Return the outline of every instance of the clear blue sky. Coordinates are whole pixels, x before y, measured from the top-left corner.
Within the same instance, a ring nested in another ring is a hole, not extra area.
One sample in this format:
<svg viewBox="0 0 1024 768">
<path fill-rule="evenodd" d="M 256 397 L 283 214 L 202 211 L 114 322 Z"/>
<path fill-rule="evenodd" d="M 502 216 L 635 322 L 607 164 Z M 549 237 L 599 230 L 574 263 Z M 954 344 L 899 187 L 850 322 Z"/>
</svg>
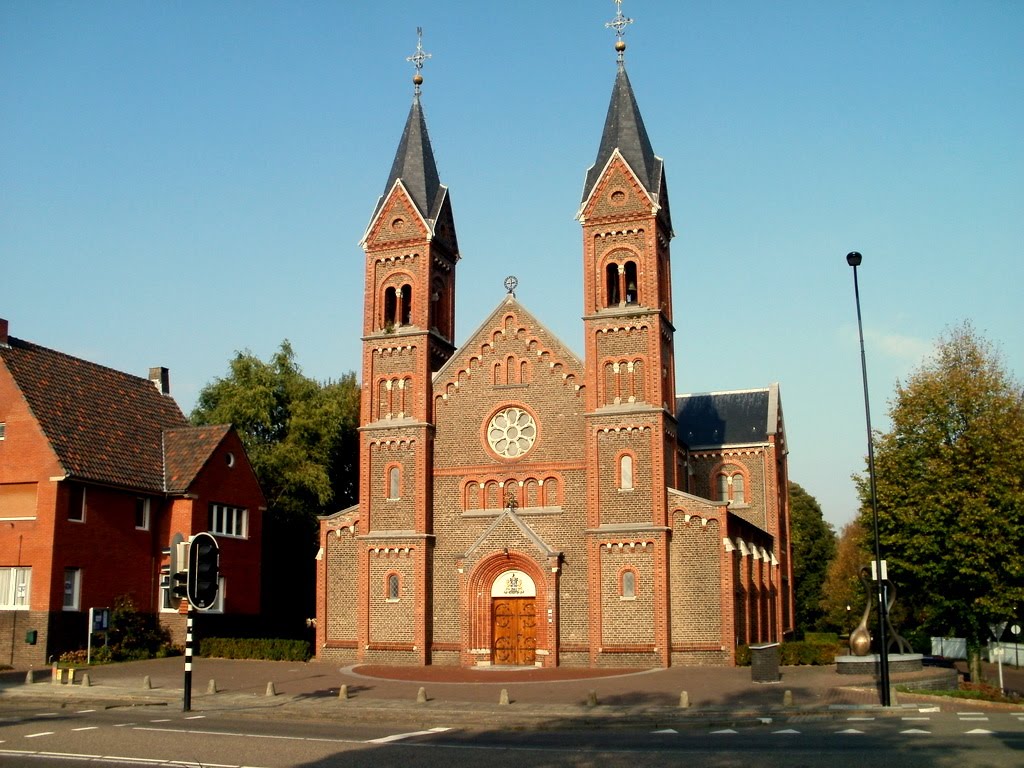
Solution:
<svg viewBox="0 0 1024 768">
<path fill-rule="evenodd" d="M 424 108 L 443 182 L 450 187 L 462 251 L 457 312 L 461 341 L 504 296 L 503 277 L 517 274 L 519 299 L 582 356 L 581 233 L 574 219 L 586 169 L 594 161 L 615 72 L 610 0 L 491 2 L 99 2 L 4 0 L 0 12 L 0 309 L 14 335 L 141 376 L 154 364 L 170 367 L 174 394 L 187 412 L 203 386 L 224 373 L 236 349 L 266 358 L 287 338 L 306 374 L 324 380 L 359 368 L 363 256 L 358 244 L 389 171 L 411 100 L 416 27 L 424 27 Z M 781 384 L 792 477 L 820 500 L 828 520 L 839 526 L 856 512 L 851 473 L 863 469 L 866 440 L 849 250 L 865 254 L 860 275 L 874 426 L 884 429 L 894 383 L 918 366 L 944 328 L 966 319 L 1001 348 L 1011 371 L 1024 375 L 1024 258 L 1024 3 L 1010 0 L 699 2 L 625 0 L 627 68 L 656 152 L 665 159 L 676 235 L 672 249 L 679 389 L 688 393 Z"/>
</svg>

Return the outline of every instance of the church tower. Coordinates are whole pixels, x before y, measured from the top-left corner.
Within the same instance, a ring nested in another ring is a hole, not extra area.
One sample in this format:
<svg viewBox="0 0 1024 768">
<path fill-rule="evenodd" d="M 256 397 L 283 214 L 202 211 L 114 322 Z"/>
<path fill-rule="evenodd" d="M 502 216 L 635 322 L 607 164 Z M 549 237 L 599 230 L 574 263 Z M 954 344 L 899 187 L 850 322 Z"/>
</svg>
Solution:
<svg viewBox="0 0 1024 768">
<path fill-rule="evenodd" d="M 669 600 L 667 590 L 669 529 L 667 487 L 678 487 L 676 475 L 677 432 L 675 415 L 674 352 L 669 247 L 672 232 L 663 162 L 653 151 L 624 64 L 624 27 L 633 21 L 623 16 L 620 5 L 615 19 L 606 25 L 616 31 L 617 71 L 596 162 L 587 173 L 578 218 L 582 226 L 587 411 L 586 453 L 592 649 L 627 645 L 649 653 L 655 662 L 666 666 L 669 658 Z M 600 611 L 627 571 L 632 579 L 654 585 L 653 625 L 627 642 Z M 626 546 L 636 561 L 624 565 L 614 557 Z"/>
<path fill-rule="evenodd" d="M 421 30 L 416 53 L 408 58 L 415 66 L 414 99 L 383 195 L 379 201 L 361 243 L 366 255 L 363 330 L 359 540 L 363 543 L 359 585 L 358 634 L 361 658 L 373 659 L 375 651 L 406 650 L 412 663 L 427 663 L 431 639 L 430 579 L 432 552 L 433 399 L 432 376 L 453 354 L 455 325 L 455 270 L 459 253 L 448 189 L 440 181 L 421 105 L 422 66 L 425 60 Z M 403 597 L 386 626 L 377 626 L 378 617 L 371 614 L 370 605 L 397 599 Z"/>
</svg>

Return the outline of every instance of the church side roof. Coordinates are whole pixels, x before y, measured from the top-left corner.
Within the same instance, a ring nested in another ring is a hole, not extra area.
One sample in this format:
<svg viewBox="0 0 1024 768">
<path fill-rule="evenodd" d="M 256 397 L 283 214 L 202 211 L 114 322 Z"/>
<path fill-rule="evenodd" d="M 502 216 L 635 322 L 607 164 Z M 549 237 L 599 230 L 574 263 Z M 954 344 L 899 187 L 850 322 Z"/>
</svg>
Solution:
<svg viewBox="0 0 1024 768">
<path fill-rule="evenodd" d="M 677 398 L 676 406 L 679 440 L 692 450 L 737 445 L 765 444 L 778 432 L 780 420 L 779 411 L 778 384 L 774 384 L 767 388 L 746 390 L 682 395 Z"/>
<path fill-rule="evenodd" d="M 659 201 L 663 176 L 663 162 L 655 154 L 645 127 L 625 67 L 620 65 L 613 88 L 600 145 L 595 163 L 587 172 L 582 198 L 585 203 L 612 156 L 616 148 L 636 175 L 654 201 Z"/>
<path fill-rule="evenodd" d="M 6 347 L 0 346 L 0 355 L 68 476 L 72 478 L 155 492 L 163 491 L 164 483 L 162 434 L 165 429 L 188 427 L 188 423 L 174 400 L 161 392 L 147 379 L 127 374 L 25 341 L 11 337 Z"/>
</svg>

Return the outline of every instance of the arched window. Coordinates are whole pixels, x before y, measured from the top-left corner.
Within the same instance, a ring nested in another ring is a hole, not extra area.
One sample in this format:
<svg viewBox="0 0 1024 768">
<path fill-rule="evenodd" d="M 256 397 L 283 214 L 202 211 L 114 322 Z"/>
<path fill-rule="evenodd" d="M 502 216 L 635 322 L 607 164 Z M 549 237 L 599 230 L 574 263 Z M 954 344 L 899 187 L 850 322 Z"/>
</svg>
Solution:
<svg viewBox="0 0 1024 768">
<path fill-rule="evenodd" d="M 722 501 L 729 501 L 728 490 L 728 476 L 724 474 L 720 474 L 717 478 L 717 500 Z"/>
<path fill-rule="evenodd" d="M 606 299 L 606 306 L 617 306 L 620 302 L 619 275 L 619 269 L 617 264 L 613 263 L 609 263 L 605 269 Z"/>
<path fill-rule="evenodd" d="M 636 598 L 636 572 L 631 569 L 626 569 L 621 573 L 620 580 L 620 597 L 624 600 L 631 600 Z"/>
<path fill-rule="evenodd" d="M 638 292 L 637 265 L 632 261 L 627 261 L 624 266 L 625 300 L 625 304 L 635 304 L 639 303 Z"/>
<path fill-rule="evenodd" d="M 389 287 L 385 290 L 384 297 L 383 325 L 386 329 L 394 326 L 397 322 L 397 293 L 395 287 Z"/>
<path fill-rule="evenodd" d="M 411 324 L 412 287 L 408 284 L 404 284 L 399 292 L 401 307 L 401 312 L 400 321 L 402 325 L 407 325 Z"/>
<path fill-rule="evenodd" d="M 542 506 L 557 506 L 559 503 L 559 484 L 557 479 L 553 477 L 545 478 L 542 488 Z"/>
<path fill-rule="evenodd" d="M 742 474 L 737 473 L 732 476 L 732 499 L 734 504 L 741 505 L 746 504 L 744 481 Z"/>
<path fill-rule="evenodd" d="M 401 496 L 401 474 L 399 466 L 391 466 L 388 471 L 388 498 L 393 499 L 399 499 Z"/>
<path fill-rule="evenodd" d="M 629 490 L 633 489 L 633 456 L 629 454 L 625 454 L 620 457 L 619 464 L 619 488 L 622 490 Z"/>
<path fill-rule="evenodd" d="M 397 602 L 400 597 L 400 582 L 398 574 L 392 573 L 387 576 L 387 600 L 390 602 Z"/>
</svg>

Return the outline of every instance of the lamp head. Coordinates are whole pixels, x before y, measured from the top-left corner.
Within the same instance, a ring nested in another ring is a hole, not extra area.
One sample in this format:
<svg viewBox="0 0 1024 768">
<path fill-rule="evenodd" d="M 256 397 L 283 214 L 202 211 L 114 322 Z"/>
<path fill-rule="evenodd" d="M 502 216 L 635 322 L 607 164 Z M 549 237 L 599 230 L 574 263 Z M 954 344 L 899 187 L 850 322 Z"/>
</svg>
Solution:
<svg viewBox="0 0 1024 768">
<path fill-rule="evenodd" d="M 847 254 L 846 259 L 848 263 L 851 267 L 855 267 L 859 266 L 862 262 L 862 256 L 859 252 L 853 251 Z"/>
</svg>

